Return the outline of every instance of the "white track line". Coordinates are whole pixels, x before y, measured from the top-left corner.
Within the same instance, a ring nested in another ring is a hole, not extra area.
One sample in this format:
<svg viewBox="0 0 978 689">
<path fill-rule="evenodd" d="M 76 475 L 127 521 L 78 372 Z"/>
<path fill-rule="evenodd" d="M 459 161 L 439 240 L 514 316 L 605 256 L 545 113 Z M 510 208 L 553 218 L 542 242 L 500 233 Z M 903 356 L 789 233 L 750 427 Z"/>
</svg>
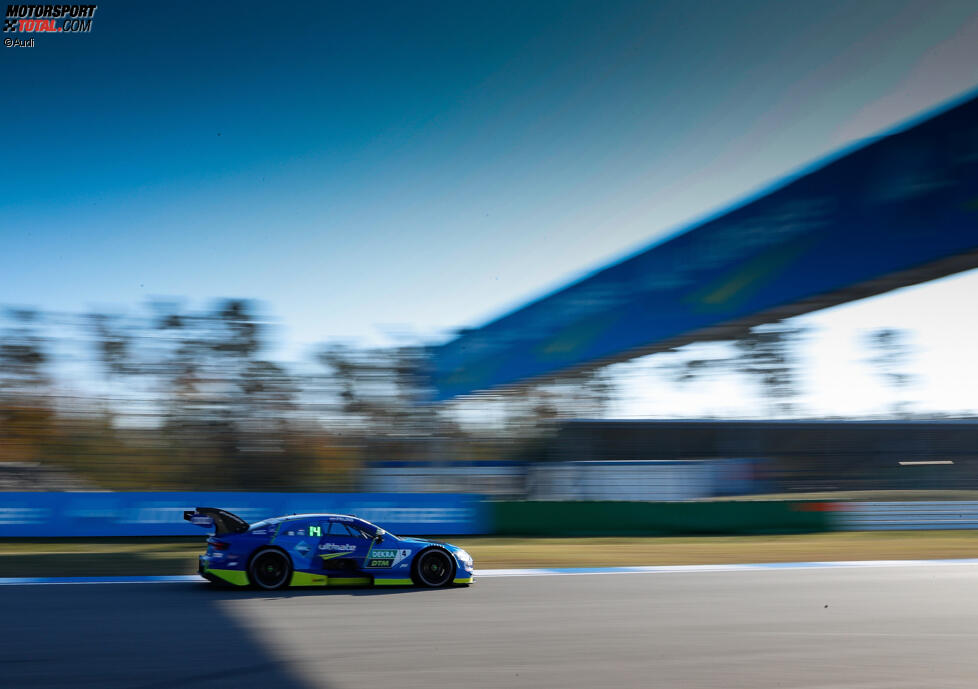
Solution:
<svg viewBox="0 0 978 689">
<path fill-rule="evenodd" d="M 712 572 L 769 571 L 791 569 L 877 568 L 978 565 L 978 559 L 947 559 L 943 560 L 885 560 L 863 561 L 790 562 L 776 563 L 724 564 L 652 566 L 589 568 L 551 568 L 476 570 L 475 576 L 479 578 L 531 576 L 555 576 L 609 574 L 656 574 Z"/>
<path fill-rule="evenodd" d="M 540 568 L 475 570 L 476 579 L 537 576 L 563 576 L 609 574 L 657 574 L 713 572 L 772 571 L 782 570 L 852 568 L 897 568 L 901 567 L 978 565 L 978 559 L 844 561 L 735 564 L 571 568 Z M 196 574 L 175 576 L 68 577 L 28 577 L 0 578 L 0 586 L 47 585 L 135 584 L 190 583 L 204 583 L 204 579 Z"/>
</svg>

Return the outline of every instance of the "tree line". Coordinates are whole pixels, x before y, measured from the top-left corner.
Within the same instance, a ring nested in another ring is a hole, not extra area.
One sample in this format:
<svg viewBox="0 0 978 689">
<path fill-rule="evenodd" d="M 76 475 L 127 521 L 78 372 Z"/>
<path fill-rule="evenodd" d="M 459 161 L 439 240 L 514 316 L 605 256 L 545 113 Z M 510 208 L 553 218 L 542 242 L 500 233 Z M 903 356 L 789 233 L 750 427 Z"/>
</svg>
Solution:
<svg viewBox="0 0 978 689">
<path fill-rule="evenodd" d="M 97 487 L 123 489 L 346 490 L 356 488 L 361 467 L 368 459 L 539 459 L 545 456 L 547 438 L 561 418 L 606 417 L 618 395 L 617 380 L 608 369 L 577 372 L 508 391 L 435 406 L 425 383 L 426 349 L 420 345 L 367 348 L 329 342 L 315 349 L 310 361 L 298 366 L 275 362 L 271 345 L 273 329 L 253 302 L 229 298 L 197 312 L 169 302 L 152 302 L 136 316 L 104 313 L 56 314 L 21 308 L 5 310 L 0 333 L 0 462 L 40 462 L 68 469 Z M 755 380 L 772 416 L 793 414 L 800 387 L 798 346 L 806 332 L 788 322 L 756 327 L 734 344 L 734 355 L 726 359 L 671 358 L 670 376 L 684 384 L 715 371 L 737 372 Z M 905 332 L 883 329 L 867 336 L 878 371 L 895 390 L 905 390 L 911 379 L 905 371 L 910 347 Z M 894 402 L 893 413 L 902 413 L 905 405 Z"/>
</svg>

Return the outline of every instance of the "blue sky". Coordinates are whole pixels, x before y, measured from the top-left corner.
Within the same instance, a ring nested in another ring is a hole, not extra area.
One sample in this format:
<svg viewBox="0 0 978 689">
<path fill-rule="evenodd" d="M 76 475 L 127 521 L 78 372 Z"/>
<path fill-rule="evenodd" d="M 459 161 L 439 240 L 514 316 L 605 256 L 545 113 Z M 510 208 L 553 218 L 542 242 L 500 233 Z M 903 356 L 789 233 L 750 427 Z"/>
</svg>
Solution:
<svg viewBox="0 0 978 689">
<path fill-rule="evenodd" d="M 193 307 L 219 297 L 256 297 L 278 322 L 285 354 L 298 358 L 312 343 L 340 339 L 382 344 L 396 331 L 438 340 L 457 327 L 476 325 L 731 202 L 838 148 L 891 126 L 978 85 L 978 9 L 973 2 L 667 2 L 414 3 L 99 3 L 91 35 L 37 35 L 35 47 L 0 50 L 5 89 L 0 125 L 6 134 L 0 177 L 0 303 L 64 310 L 133 310 L 150 297 L 180 297 Z"/>
</svg>

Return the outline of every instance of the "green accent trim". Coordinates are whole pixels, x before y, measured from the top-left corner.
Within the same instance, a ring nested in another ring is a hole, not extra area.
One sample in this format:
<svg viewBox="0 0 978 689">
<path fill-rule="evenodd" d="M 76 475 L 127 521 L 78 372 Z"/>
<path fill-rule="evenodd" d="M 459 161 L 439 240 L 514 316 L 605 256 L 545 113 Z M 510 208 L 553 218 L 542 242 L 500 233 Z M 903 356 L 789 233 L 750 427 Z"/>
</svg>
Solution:
<svg viewBox="0 0 978 689">
<path fill-rule="evenodd" d="M 397 557 L 397 549 L 392 549 L 388 547 L 383 547 L 375 550 L 374 543 L 371 543 L 365 559 L 364 569 L 389 569 L 393 567 L 395 558 Z"/>
<path fill-rule="evenodd" d="M 321 574 L 315 574 L 304 572 L 294 571 L 288 586 L 326 586 L 328 582 L 328 576 Z"/>
<path fill-rule="evenodd" d="M 206 567 L 205 572 L 214 575 L 231 584 L 239 586 L 248 586 L 250 583 L 246 572 L 241 570 L 214 569 Z"/>
<path fill-rule="evenodd" d="M 375 579 L 374 584 L 378 586 L 392 586 L 413 585 L 414 582 L 410 579 Z"/>
<path fill-rule="evenodd" d="M 327 584 L 329 586 L 341 586 L 364 585 L 370 584 L 373 580 L 369 577 L 361 577 L 339 578 L 329 577 Z"/>
<path fill-rule="evenodd" d="M 346 555 L 353 554 L 350 552 L 343 551 L 345 552 L 341 552 L 330 554 L 321 554 L 320 557 L 324 560 L 326 560 Z"/>
<path fill-rule="evenodd" d="M 365 569 L 369 568 L 380 569 L 389 569 L 393 567 L 394 560 L 391 558 L 369 558 L 364 568 Z"/>
<path fill-rule="evenodd" d="M 280 529 L 281 531 L 282 522 L 280 522 L 276 525 L 276 529 L 274 534 L 270 540 L 269 543 L 270 545 L 274 543 L 276 539 L 279 534 Z"/>
<path fill-rule="evenodd" d="M 472 583 L 473 579 L 473 577 L 469 576 L 471 577 L 463 578 L 458 578 L 454 579 L 453 583 L 458 584 L 468 584 Z"/>
</svg>

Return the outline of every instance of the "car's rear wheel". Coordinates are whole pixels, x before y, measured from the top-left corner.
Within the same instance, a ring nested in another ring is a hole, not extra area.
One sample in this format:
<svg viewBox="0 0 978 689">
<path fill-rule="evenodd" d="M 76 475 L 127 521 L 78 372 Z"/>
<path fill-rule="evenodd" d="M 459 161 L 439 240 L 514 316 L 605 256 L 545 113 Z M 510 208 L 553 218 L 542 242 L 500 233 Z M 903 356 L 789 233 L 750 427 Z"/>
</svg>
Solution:
<svg viewBox="0 0 978 689">
<path fill-rule="evenodd" d="M 451 582 L 454 575 L 455 565 L 453 559 L 446 551 L 439 549 L 431 549 L 424 552 L 415 560 L 412 578 L 415 584 L 432 588 L 444 586 Z"/>
<path fill-rule="evenodd" d="M 248 570 L 249 580 L 255 587 L 266 590 L 275 590 L 284 587 L 288 582 L 292 573 L 292 565 L 286 554 L 276 549 L 266 548 L 256 553 L 252 559 Z"/>
</svg>

